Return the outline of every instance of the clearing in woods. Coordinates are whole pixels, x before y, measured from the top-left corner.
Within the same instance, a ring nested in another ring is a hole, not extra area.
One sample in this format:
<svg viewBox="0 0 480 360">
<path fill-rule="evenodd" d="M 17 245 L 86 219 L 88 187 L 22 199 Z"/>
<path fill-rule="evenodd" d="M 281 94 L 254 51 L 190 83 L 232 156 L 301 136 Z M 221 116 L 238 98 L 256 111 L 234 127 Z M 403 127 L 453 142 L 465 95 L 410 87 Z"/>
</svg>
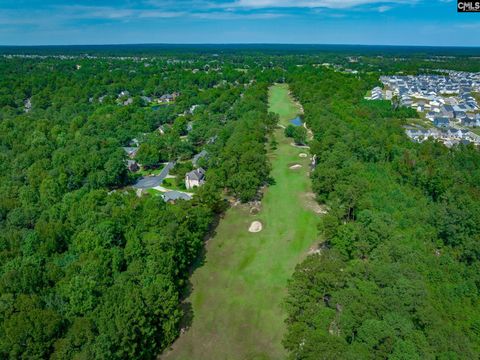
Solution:
<svg viewBox="0 0 480 360">
<path fill-rule="evenodd" d="M 194 272 L 191 278 L 192 290 L 186 302 L 191 303 L 193 320 L 191 326 L 173 345 L 171 351 L 166 350 L 161 359 L 201 360 L 206 359 L 283 359 L 287 356 L 281 342 L 285 329 L 285 314 L 281 306 L 286 294 L 287 281 L 291 276 L 295 267 L 305 256 L 312 245 L 319 243 L 317 231 L 318 216 L 304 203 L 311 192 L 308 174 L 310 160 L 299 156 L 304 150 L 290 146 L 291 140 L 285 138 L 281 128 L 274 133 L 278 143 L 277 149 L 269 152 L 272 166 L 272 176 L 276 181 L 265 193 L 260 211 L 253 216 L 246 205 L 235 206 L 229 209 L 217 227 L 215 236 L 209 240 L 206 246 L 205 263 Z M 276 84 L 270 88 L 269 104 L 270 111 L 280 114 L 280 124 L 286 124 L 300 112 L 290 95 L 286 84 Z M 261 221 L 263 230 L 254 234 L 248 231 L 252 221 Z M 289 168 L 293 163 L 302 165 L 301 169 L 293 171 Z"/>
</svg>

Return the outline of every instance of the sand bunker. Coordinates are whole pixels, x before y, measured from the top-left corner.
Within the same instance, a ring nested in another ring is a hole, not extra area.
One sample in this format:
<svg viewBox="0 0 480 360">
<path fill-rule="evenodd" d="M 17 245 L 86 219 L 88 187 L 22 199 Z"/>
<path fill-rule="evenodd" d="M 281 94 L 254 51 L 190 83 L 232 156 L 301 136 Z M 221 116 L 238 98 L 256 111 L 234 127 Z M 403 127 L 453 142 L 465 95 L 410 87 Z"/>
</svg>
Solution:
<svg viewBox="0 0 480 360">
<path fill-rule="evenodd" d="M 293 170 L 296 170 L 302 168 L 302 165 L 298 164 L 296 164 L 289 167 L 289 168 Z"/>
<path fill-rule="evenodd" d="M 254 233 L 256 233 L 262 231 L 262 227 L 263 229 L 262 223 L 258 221 L 253 221 L 255 222 L 252 222 L 249 228 L 249 232 Z"/>
<path fill-rule="evenodd" d="M 305 153 L 301 153 L 300 152 L 299 157 L 304 158 L 306 158 L 308 155 Z"/>
</svg>

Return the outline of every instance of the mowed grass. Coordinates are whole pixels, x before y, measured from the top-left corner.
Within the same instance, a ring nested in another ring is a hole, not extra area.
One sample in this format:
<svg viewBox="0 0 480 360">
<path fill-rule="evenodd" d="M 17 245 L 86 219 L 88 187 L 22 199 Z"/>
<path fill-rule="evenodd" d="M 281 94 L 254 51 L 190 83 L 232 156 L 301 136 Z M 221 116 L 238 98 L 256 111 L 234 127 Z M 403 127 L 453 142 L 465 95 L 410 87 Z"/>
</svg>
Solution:
<svg viewBox="0 0 480 360">
<path fill-rule="evenodd" d="M 276 113 L 280 115 L 280 124 L 286 126 L 290 124 L 290 120 L 294 119 L 299 113 L 298 107 L 291 98 L 289 94 L 289 89 L 288 84 L 276 84 L 269 89 L 270 111 Z"/>
<path fill-rule="evenodd" d="M 304 194 L 310 191 L 310 181 L 307 175 L 308 159 L 298 157 L 301 150 L 290 145 L 290 141 L 283 136 L 283 130 L 278 129 L 276 133 L 279 148 L 271 153 L 272 175 L 276 182 L 266 192 L 262 202 L 262 210 L 256 215 L 251 215 L 248 206 L 239 206 L 229 209 L 217 227 L 215 236 L 207 242 L 205 264 L 196 270 L 191 278 L 192 292 L 187 301 L 192 303 L 193 321 L 190 329 L 175 342 L 172 350 L 163 355 L 164 359 L 207 360 L 236 359 L 284 359 L 286 355 L 281 343 L 285 331 L 283 301 L 286 294 L 286 285 L 294 270 L 295 265 L 305 257 L 310 247 L 319 242 L 317 231 L 318 216 L 304 206 Z M 270 110 L 280 114 L 283 123 L 296 115 L 297 110 L 288 96 L 288 88 L 284 85 L 274 85 L 270 92 Z M 249 233 L 248 228 L 253 220 L 261 221 L 264 227 L 261 233 Z M 300 164 L 304 167 L 299 170 L 288 169 L 293 164 Z"/>
</svg>

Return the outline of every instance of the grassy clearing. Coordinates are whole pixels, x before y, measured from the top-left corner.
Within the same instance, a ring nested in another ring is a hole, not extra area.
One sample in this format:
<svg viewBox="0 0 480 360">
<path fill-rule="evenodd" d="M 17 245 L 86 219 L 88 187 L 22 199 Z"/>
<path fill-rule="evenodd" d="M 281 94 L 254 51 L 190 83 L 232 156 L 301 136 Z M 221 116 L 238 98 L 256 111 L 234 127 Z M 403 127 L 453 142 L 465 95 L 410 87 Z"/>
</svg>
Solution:
<svg viewBox="0 0 480 360">
<path fill-rule="evenodd" d="M 302 150 L 292 147 L 280 128 L 276 133 L 278 148 L 270 154 L 272 166 L 272 175 L 276 182 L 267 190 L 262 203 L 262 210 L 256 215 L 251 215 L 247 206 L 239 206 L 229 209 L 217 227 L 215 236 L 208 242 L 205 263 L 195 271 L 191 279 L 192 291 L 188 301 L 192 304 L 193 322 L 190 329 L 177 340 L 172 351 L 164 355 L 164 359 L 200 360 L 205 359 L 284 359 L 286 355 L 281 343 L 285 328 L 282 302 L 286 293 L 286 285 L 294 270 L 295 265 L 300 262 L 312 245 L 320 241 L 316 228 L 318 216 L 305 205 L 306 194 L 310 193 L 310 181 L 307 175 L 309 159 L 298 157 Z M 279 114 L 284 124 L 296 116 L 298 110 L 290 100 L 287 85 L 274 85 L 270 92 L 270 110 Z M 249 225 L 255 220 L 261 221 L 264 227 L 262 233 L 248 233 Z M 289 170 L 292 163 L 304 166 L 299 170 Z"/>
<path fill-rule="evenodd" d="M 182 182 L 182 185 L 177 184 L 177 179 L 171 178 L 168 178 L 164 179 L 161 185 L 165 188 L 170 190 L 181 191 L 187 191 L 187 189 L 185 187 Z M 188 190 L 188 191 L 192 191 L 196 189 L 191 189 L 193 190 Z"/>
<path fill-rule="evenodd" d="M 412 118 L 407 120 L 410 125 L 414 125 L 419 126 L 426 129 L 433 128 L 434 126 L 432 122 L 422 116 L 423 117 L 417 118 Z"/>
<path fill-rule="evenodd" d="M 480 128 L 469 128 L 467 129 L 474 133 L 478 135 L 480 135 Z"/>
<path fill-rule="evenodd" d="M 157 168 L 153 169 L 152 168 L 148 169 L 141 168 L 140 170 L 135 173 L 142 176 L 155 176 L 160 174 L 164 167 L 164 165 L 162 165 Z"/>
<path fill-rule="evenodd" d="M 161 196 L 162 194 L 163 193 L 157 190 L 152 188 L 153 189 L 147 189 L 146 192 L 151 195 L 154 196 Z"/>
<path fill-rule="evenodd" d="M 270 104 L 270 111 L 274 112 L 280 115 L 280 124 L 286 126 L 290 124 L 290 120 L 294 119 L 300 112 L 298 107 L 290 96 L 289 93 L 289 88 L 287 84 L 276 84 L 270 88 L 269 94 Z"/>
</svg>

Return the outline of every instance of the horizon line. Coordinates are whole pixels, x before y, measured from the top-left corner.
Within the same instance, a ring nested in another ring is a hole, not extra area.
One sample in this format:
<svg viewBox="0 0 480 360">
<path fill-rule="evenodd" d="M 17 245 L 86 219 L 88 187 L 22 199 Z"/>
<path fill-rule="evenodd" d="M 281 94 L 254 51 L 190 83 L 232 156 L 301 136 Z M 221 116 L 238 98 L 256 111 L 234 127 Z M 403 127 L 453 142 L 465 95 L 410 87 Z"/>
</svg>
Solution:
<svg viewBox="0 0 480 360">
<path fill-rule="evenodd" d="M 147 42 L 145 43 L 115 43 L 93 44 L 38 44 L 16 45 L 6 45 L 0 44 L 0 48 L 10 48 L 17 47 L 21 48 L 50 47 L 78 47 L 87 46 L 96 47 L 119 46 L 180 46 L 229 46 L 233 45 L 250 46 L 268 45 L 299 46 L 338 46 L 383 47 L 403 47 L 426 48 L 463 48 L 480 49 L 480 45 L 471 46 L 461 45 L 424 45 L 394 44 L 396 45 L 388 44 L 362 44 L 340 43 L 292 43 L 270 42 L 254 42 L 250 43 L 246 42 L 235 42 L 229 43 L 225 42 L 211 43 L 153 43 Z"/>
</svg>

